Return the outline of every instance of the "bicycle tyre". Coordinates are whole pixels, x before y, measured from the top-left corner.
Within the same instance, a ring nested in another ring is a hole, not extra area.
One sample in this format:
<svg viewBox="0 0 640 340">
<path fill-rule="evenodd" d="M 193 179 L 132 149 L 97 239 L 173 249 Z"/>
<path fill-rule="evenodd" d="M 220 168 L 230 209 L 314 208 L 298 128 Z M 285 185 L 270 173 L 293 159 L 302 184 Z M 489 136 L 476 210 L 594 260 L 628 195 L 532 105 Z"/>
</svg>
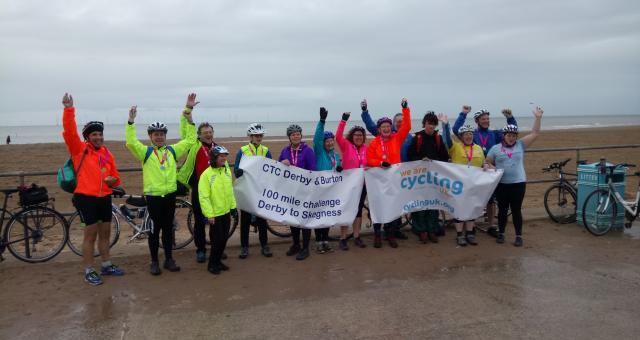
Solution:
<svg viewBox="0 0 640 340">
<path fill-rule="evenodd" d="M 607 233 L 612 227 L 615 221 L 615 217 L 617 214 L 617 203 L 608 190 L 603 189 L 599 189 L 589 194 L 585 200 L 583 207 L 582 216 L 585 227 L 589 232 L 595 236 L 601 236 Z M 594 207 L 594 218 L 589 222 L 587 211 L 589 207 Z"/>
<path fill-rule="evenodd" d="M 192 204 L 186 200 L 177 197 L 176 202 L 176 209 L 173 224 L 173 245 L 172 250 L 181 249 L 190 244 L 193 240 L 193 234 L 194 232 L 193 227 L 194 217 Z M 152 218 L 146 218 L 145 223 L 152 223 Z M 147 225 L 147 230 L 152 230 L 153 225 Z M 164 249 L 164 246 L 161 241 L 159 246 Z M 186 229 L 182 226 L 186 224 Z M 179 222 L 184 219 L 185 222 Z"/>
<path fill-rule="evenodd" d="M 290 227 L 285 225 L 279 224 L 268 223 L 267 230 L 278 237 L 286 238 L 291 237 L 291 232 Z"/>
<path fill-rule="evenodd" d="M 554 222 L 562 224 L 575 223 L 577 216 L 576 210 L 577 206 L 577 199 L 575 191 L 569 185 L 556 183 L 547 189 L 544 195 L 544 206 L 547 213 Z M 559 208 L 564 210 L 566 206 L 567 211 L 565 214 L 560 211 L 555 211 L 555 209 Z"/>
<path fill-rule="evenodd" d="M 84 227 L 80 223 L 79 214 L 76 210 L 67 221 L 68 229 L 68 235 L 67 244 L 73 253 L 79 256 L 83 256 L 82 251 L 82 243 L 84 239 Z M 112 212 L 111 229 L 110 237 L 111 239 L 109 247 L 112 248 L 118 242 L 120 233 L 120 227 L 119 220 L 116 213 Z M 96 257 L 100 256 L 99 250 L 95 247 L 93 256 Z"/>
<path fill-rule="evenodd" d="M 5 229 L 3 237 L 9 250 L 17 259 L 30 263 L 36 263 L 48 261 L 59 254 L 66 244 L 68 237 L 67 220 L 57 211 L 47 207 L 39 205 L 34 205 L 25 208 L 13 216 Z M 36 246 L 38 244 L 42 244 L 43 248 L 50 244 L 53 245 L 49 251 L 40 252 Z"/>
</svg>

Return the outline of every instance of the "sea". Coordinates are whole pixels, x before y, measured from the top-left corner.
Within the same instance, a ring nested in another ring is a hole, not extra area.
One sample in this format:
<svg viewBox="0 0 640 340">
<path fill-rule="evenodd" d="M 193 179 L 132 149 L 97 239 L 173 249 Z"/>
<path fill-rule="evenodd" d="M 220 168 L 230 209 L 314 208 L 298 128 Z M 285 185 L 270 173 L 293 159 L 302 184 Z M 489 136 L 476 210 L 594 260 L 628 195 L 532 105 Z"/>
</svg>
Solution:
<svg viewBox="0 0 640 340">
<path fill-rule="evenodd" d="M 636 125 L 640 125 L 640 115 L 602 115 L 600 116 L 544 116 L 542 123 L 542 130 L 554 130 L 609 127 Z M 11 137 L 11 144 L 52 143 L 62 143 L 62 126 L 58 125 L 32 126 L 0 126 L 0 141 L 4 142 L 7 136 Z M 238 138 L 238 140 L 246 140 L 246 129 L 249 122 L 236 122 L 232 123 L 214 123 L 214 138 Z M 266 137 L 286 137 L 286 128 L 294 122 L 261 122 L 266 129 Z M 125 137 L 125 124 L 106 124 L 104 135 L 106 140 L 123 141 Z M 525 117 L 515 117 L 521 130 L 526 131 L 531 129 L 534 120 L 532 116 Z M 306 137 L 314 133 L 317 121 L 295 122 L 303 128 L 303 133 Z M 178 139 L 178 123 L 168 123 L 168 139 Z M 139 139 L 146 139 L 146 123 L 139 123 L 137 129 Z M 491 127 L 497 129 L 505 125 L 504 117 L 497 118 L 493 117 Z M 339 121 L 327 121 L 325 130 L 335 131 Z M 421 119 L 414 119 L 412 123 L 412 131 L 419 131 L 421 127 Z M 365 125 L 359 120 L 349 120 L 346 130 L 355 125 Z M 468 116 L 466 124 L 474 125 L 473 118 Z M 78 122 L 80 129 L 85 122 Z"/>
</svg>

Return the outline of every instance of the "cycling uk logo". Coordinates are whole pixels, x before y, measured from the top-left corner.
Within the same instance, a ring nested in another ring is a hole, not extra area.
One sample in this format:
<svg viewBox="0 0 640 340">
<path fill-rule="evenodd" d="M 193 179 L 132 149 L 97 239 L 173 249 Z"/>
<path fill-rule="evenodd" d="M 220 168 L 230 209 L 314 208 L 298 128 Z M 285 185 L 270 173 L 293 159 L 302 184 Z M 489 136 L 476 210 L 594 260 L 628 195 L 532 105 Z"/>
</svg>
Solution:
<svg viewBox="0 0 640 340">
<path fill-rule="evenodd" d="M 431 172 L 427 166 L 418 166 L 414 168 L 405 170 L 400 172 L 400 188 L 408 190 L 427 189 L 430 187 L 434 187 L 442 193 L 451 197 L 460 195 L 463 191 L 464 186 L 462 182 L 457 180 L 453 180 L 445 176 L 439 175 L 437 171 Z"/>
</svg>

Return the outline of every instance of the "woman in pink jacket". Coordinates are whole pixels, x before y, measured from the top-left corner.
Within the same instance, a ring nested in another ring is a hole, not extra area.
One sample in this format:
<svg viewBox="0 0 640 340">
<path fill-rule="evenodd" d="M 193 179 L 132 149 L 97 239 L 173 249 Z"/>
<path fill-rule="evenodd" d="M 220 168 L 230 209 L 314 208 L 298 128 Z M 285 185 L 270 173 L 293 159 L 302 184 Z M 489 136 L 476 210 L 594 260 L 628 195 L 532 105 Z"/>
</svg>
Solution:
<svg viewBox="0 0 640 340">
<path fill-rule="evenodd" d="M 367 148 L 365 144 L 366 138 L 366 130 L 360 126 L 355 126 L 349 130 L 346 138 L 343 136 L 346 123 L 350 116 L 350 112 L 346 112 L 342 114 L 342 119 L 339 123 L 336 132 L 336 141 L 340 148 L 343 157 L 342 162 L 343 169 L 365 168 L 367 160 L 366 153 Z M 360 228 L 362 220 L 362 214 L 366 193 L 366 186 L 363 187 L 356 217 L 352 225 L 354 239 L 354 243 L 357 247 L 364 248 L 367 247 L 360 238 Z M 347 241 L 347 226 L 341 226 L 341 239 L 339 243 L 340 249 L 345 250 L 349 249 Z"/>
</svg>

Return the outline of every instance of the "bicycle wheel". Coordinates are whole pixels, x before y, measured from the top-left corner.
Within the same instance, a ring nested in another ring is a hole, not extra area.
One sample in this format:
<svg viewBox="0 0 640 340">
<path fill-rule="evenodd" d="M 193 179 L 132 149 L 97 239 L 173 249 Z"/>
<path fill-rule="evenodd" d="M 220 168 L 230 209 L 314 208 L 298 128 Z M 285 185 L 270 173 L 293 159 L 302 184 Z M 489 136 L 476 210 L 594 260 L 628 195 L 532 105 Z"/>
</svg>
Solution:
<svg viewBox="0 0 640 340">
<path fill-rule="evenodd" d="M 582 215 L 584 225 L 589 232 L 596 236 L 600 236 L 606 234 L 614 224 L 617 211 L 616 201 L 609 191 L 604 189 L 598 189 L 588 195 L 584 203 Z"/>
<path fill-rule="evenodd" d="M 194 217 L 191 203 L 181 198 L 176 198 L 176 206 L 173 224 L 173 249 L 182 249 L 192 242 L 193 238 L 193 221 Z M 151 218 L 146 218 L 147 223 L 153 223 Z M 161 241 L 160 243 L 160 247 L 164 247 Z M 147 226 L 150 231 L 152 226 Z"/>
<path fill-rule="evenodd" d="M 273 221 L 269 221 L 272 223 L 268 223 L 268 225 L 267 229 L 273 234 L 279 237 L 281 237 L 286 238 L 291 237 L 291 231 L 289 226 L 278 223 L 274 223 Z"/>
<path fill-rule="evenodd" d="M 577 208 L 576 194 L 570 186 L 563 184 L 556 183 L 547 189 L 544 195 L 544 206 L 547 213 L 554 222 L 564 224 L 576 222 L 576 206 Z"/>
<path fill-rule="evenodd" d="M 76 210 L 68 220 L 68 235 L 67 246 L 77 255 L 82 257 L 82 248 L 84 237 L 84 232 L 85 226 L 82 225 L 78 212 Z M 110 243 L 109 247 L 112 248 L 117 242 L 119 238 L 120 230 L 119 220 L 116 214 L 112 212 L 110 239 Z M 100 255 L 99 250 L 95 246 L 94 253 L 94 258 Z"/>
<path fill-rule="evenodd" d="M 4 232 L 4 239 L 10 252 L 17 258 L 23 261 L 33 263 L 44 262 L 56 256 L 66 244 L 68 237 L 67 223 L 63 216 L 58 212 L 45 206 L 29 206 L 13 216 Z"/>
</svg>

